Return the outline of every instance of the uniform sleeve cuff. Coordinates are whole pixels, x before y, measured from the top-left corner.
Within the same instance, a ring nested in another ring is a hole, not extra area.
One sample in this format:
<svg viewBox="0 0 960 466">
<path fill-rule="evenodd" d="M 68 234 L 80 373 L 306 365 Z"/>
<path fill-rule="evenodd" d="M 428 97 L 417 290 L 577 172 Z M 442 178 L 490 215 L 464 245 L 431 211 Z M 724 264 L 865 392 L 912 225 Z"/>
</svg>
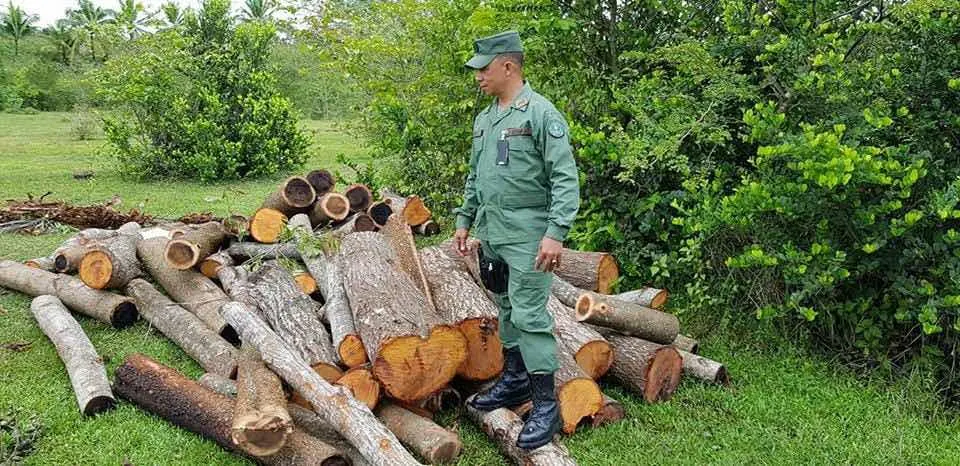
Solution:
<svg viewBox="0 0 960 466">
<path fill-rule="evenodd" d="M 464 215 L 457 215 L 456 220 L 456 229 L 467 229 L 469 230 L 472 225 L 473 221 L 471 218 Z"/>
<path fill-rule="evenodd" d="M 560 242 L 564 242 L 569 231 L 569 228 L 556 225 L 552 223 L 548 225 L 545 236 Z"/>
</svg>

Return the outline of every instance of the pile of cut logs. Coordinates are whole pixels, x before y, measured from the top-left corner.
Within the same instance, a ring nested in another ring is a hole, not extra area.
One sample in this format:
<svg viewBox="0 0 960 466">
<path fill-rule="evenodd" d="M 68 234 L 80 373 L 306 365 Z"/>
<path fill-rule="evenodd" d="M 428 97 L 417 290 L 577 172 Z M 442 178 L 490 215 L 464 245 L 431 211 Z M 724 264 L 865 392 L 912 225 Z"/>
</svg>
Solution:
<svg viewBox="0 0 960 466">
<path fill-rule="evenodd" d="M 85 229 L 66 241 L 49 256 L 20 263 L 0 260 L 0 285 L 35 297 L 31 309 L 40 327 L 55 345 L 68 371 L 81 412 L 90 416 L 114 406 L 114 393 L 171 423 L 211 439 L 224 448 L 266 464 L 408 464 L 449 462 L 462 450 L 458 435 L 432 422 L 433 413 L 446 408 L 463 408 L 513 462 L 521 464 L 575 464 L 559 441 L 528 452 L 513 445 L 529 405 L 483 413 L 464 407 L 464 400 L 496 379 L 503 365 L 496 306 L 479 282 L 476 253 L 461 258 L 448 243 L 417 250 L 413 235 L 439 232 L 422 200 L 382 191 L 376 203 L 368 186 L 352 185 L 338 193 L 331 173 L 319 170 L 286 180 L 249 218 L 234 215 L 215 223 L 161 225 L 147 228 L 132 222 L 115 229 Z M 596 381 L 605 375 L 651 403 L 670 399 L 683 374 L 723 385 L 728 379 L 723 365 L 697 355 L 698 342 L 680 334 L 678 318 L 661 310 L 668 292 L 651 287 L 610 296 L 610 287 L 619 274 L 615 259 L 606 253 L 565 250 L 547 308 L 554 317 L 560 364 L 556 382 L 564 433 L 623 419 L 623 405 L 603 392 Z M 112 387 L 94 347 L 67 309 L 123 329 L 141 317 L 181 348 L 207 372 L 196 382 L 142 354 L 132 354 L 117 368 Z"/>
</svg>

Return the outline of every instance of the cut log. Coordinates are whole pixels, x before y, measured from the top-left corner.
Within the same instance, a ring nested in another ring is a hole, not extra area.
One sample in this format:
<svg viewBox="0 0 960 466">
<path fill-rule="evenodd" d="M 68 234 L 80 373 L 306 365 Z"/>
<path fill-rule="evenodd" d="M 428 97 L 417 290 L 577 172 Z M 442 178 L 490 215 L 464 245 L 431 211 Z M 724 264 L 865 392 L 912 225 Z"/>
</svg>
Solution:
<svg viewBox="0 0 960 466">
<path fill-rule="evenodd" d="M 224 316 L 240 333 L 244 342 L 253 346 L 259 351 L 264 362 L 295 390 L 303 395 L 311 404 L 316 413 L 356 447 L 370 463 L 387 466 L 419 464 L 403 447 L 393 434 L 380 423 L 366 406 L 349 394 L 347 389 L 334 387 L 319 376 L 274 333 L 240 303 L 231 302 L 224 305 L 222 311 Z"/>
<path fill-rule="evenodd" d="M 655 343 L 670 344 L 675 340 L 679 332 L 679 321 L 675 315 L 615 299 L 610 297 L 591 292 L 584 292 L 578 299 L 575 307 L 577 320 L 616 330 L 623 334 L 635 336 Z"/>
<path fill-rule="evenodd" d="M 568 307 L 575 309 L 578 300 L 581 294 L 585 293 L 586 291 L 571 284 L 557 275 L 555 273 L 551 286 L 551 292 L 561 303 Z"/>
<path fill-rule="evenodd" d="M 414 233 L 423 236 L 433 236 L 439 234 L 441 231 L 441 226 L 432 220 L 428 220 L 421 224 L 414 227 L 413 228 Z"/>
<path fill-rule="evenodd" d="M 217 278 L 217 273 L 221 267 L 228 266 L 233 266 L 234 262 L 231 256 L 224 250 L 208 256 L 201 261 L 199 269 L 202 274 L 210 279 Z"/>
<path fill-rule="evenodd" d="M 237 260 L 253 259 L 258 260 L 266 260 L 283 258 L 300 259 L 300 253 L 295 242 L 287 242 L 276 244 L 264 244 L 249 242 L 237 242 L 231 244 L 226 250 L 227 254 Z"/>
<path fill-rule="evenodd" d="M 257 351 L 248 345 L 244 345 L 241 349 L 237 374 L 237 395 L 231 427 L 233 441 L 241 449 L 254 456 L 260 457 L 275 454 L 284 446 L 293 429 L 293 422 L 286 408 L 286 398 L 279 378 L 264 365 Z"/>
<path fill-rule="evenodd" d="M 413 195 L 405 198 L 386 189 L 382 189 L 379 194 L 383 200 L 388 201 L 388 205 L 394 213 L 399 214 L 408 225 L 418 225 L 422 224 L 431 218 L 432 214 L 419 196 Z"/>
<path fill-rule="evenodd" d="M 140 237 L 138 224 L 135 229 L 119 232 L 116 236 L 95 242 L 89 246 L 78 267 L 78 277 L 91 288 L 100 289 L 121 289 L 131 280 L 142 275 L 141 265 L 137 258 L 136 249 Z"/>
<path fill-rule="evenodd" d="M 58 297 L 69 309 L 111 325 L 116 328 L 124 328 L 134 324 L 138 317 L 137 305 L 129 298 L 106 291 L 89 288 L 81 280 L 69 275 L 52 273 L 7 260 L 0 260 L 0 286 L 15 290 L 31 296 L 52 295 Z"/>
<path fill-rule="evenodd" d="M 430 464 L 438 464 L 451 462 L 460 454 L 462 447 L 459 437 L 453 433 L 436 424 L 432 421 L 394 404 L 385 403 L 376 410 L 377 416 L 391 432 L 393 432 L 402 443 L 407 446 Z"/>
<path fill-rule="evenodd" d="M 260 207 L 262 208 L 269 208 L 280 212 L 288 217 L 298 213 L 302 213 L 307 212 L 317 198 L 316 192 L 308 180 L 302 177 L 296 176 L 289 178 L 282 183 L 279 188 L 268 196 Z"/>
<path fill-rule="evenodd" d="M 562 425 L 562 431 L 567 434 L 572 434 L 583 420 L 589 420 L 603 408 L 603 393 L 595 381 L 584 372 L 563 345 L 558 345 L 557 356 L 559 369 L 555 374 L 555 382 L 557 398 L 559 402 Z"/>
<path fill-rule="evenodd" d="M 213 373 L 207 372 L 197 379 L 197 382 L 201 385 L 213 391 L 232 398 L 235 398 L 237 394 L 237 390 L 236 383 L 231 378 Z"/>
<path fill-rule="evenodd" d="M 675 348 L 646 341 L 639 338 L 622 335 L 612 331 L 598 328 L 604 336 L 613 346 L 616 353 L 616 360 L 609 374 L 622 385 L 642 396 L 647 403 L 669 400 L 682 378 L 683 358 Z"/>
<path fill-rule="evenodd" d="M 53 258 L 49 257 L 40 257 L 24 261 L 24 265 L 46 271 L 51 272 L 55 271 L 55 262 Z"/>
<path fill-rule="evenodd" d="M 182 234 L 178 235 L 167 244 L 164 257 L 169 266 L 179 270 L 186 270 L 195 266 L 203 259 L 214 253 L 224 241 L 226 234 L 221 224 L 214 222 L 209 222 L 182 230 Z"/>
<path fill-rule="evenodd" d="M 330 223 L 344 220 L 350 214 L 350 206 L 349 201 L 346 196 L 338 193 L 328 193 L 319 197 L 309 213 L 311 225 L 315 228 Z"/>
<path fill-rule="evenodd" d="M 341 245 L 344 284 L 353 313 L 355 323 L 373 366 L 373 373 L 391 396 L 406 402 L 419 400 L 447 385 L 466 357 L 466 342 L 462 333 L 455 327 L 439 324 L 438 316 L 428 307 L 426 299 L 406 274 L 397 269 L 395 255 L 383 236 L 375 233 L 362 232 L 345 236 Z"/>
<path fill-rule="evenodd" d="M 466 338 L 467 356 L 457 371 L 458 376 L 471 380 L 485 380 L 497 376 L 503 369 L 502 345 L 498 333 L 498 308 L 487 296 L 483 289 L 476 285 L 468 273 L 440 247 L 434 246 L 420 251 L 424 271 L 442 321 L 459 328 Z"/>
<path fill-rule="evenodd" d="M 116 230 L 93 228 L 82 230 L 72 237 L 64 241 L 50 256 L 54 261 L 54 271 L 61 273 L 71 273 L 75 271 L 79 265 L 89 245 L 98 240 L 104 240 L 115 236 L 120 232 L 133 232 L 141 226 L 135 222 L 128 222 Z"/>
<path fill-rule="evenodd" d="M 377 227 L 384 227 L 390 216 L 393 215 L 394 211 L 391 206 L 391 202 L 388 198 L 380 201 L 373 203 L 367 208 L 366 213 L 373 221 Z"/>
<path fill-rule="evenodd" d="M 626 410 L 622 403 L 604 393 L 603 398 L 603 406 L 598 413 L 593 416 L 591 423 L 593 427 L 597 427 L 605 425 L 612 424 L 622 421 L 626 416 Z"/>
<path fill-rule="evenodd" d="M 690 376 L 711 383 L 723 385 L 729 385 L 730 381 L 728 373 L 725 366 L 721 363 L 704 357 L 681 350 L 680 353 L 683 358 L 683 375 Z"/>
<path fill-rule="evenodd" d="M 662 289 L 647 287 L 637 289 L 613 295 L 614 298 L 624 301 L 659 310 L 663 309 L 667 302 L 669 297 L 669 293 L 666 289 Z"/>
<path fill-rule="evenodd" d="M 607 253 L 601 252 L 587 252 L 563 249 L 559 266 L 555 271 L 556 274 L 574 286 L 599 293 L 609 294 L 613 284 L 619 277 L 619 269 L 614 257 Z"/>
<path fill-rule="evenodd" d="M 112 408 L 115 402 L 106 373 L 103 361 L 98 355 L 94 347 L 80 326 L 56 296 L 42 295 L 35 298 L 31 304 L 31 311 L 41 329 L 54 345 L 61 360 L 66 368 L 80 410 L 84 415 L 91 416 Z"/>
<path fill-rule="evenodd" d="M 372 201 L 372 194 L 370 190 L 366 185 L 360 184 L 352 184 L 343 193 L 348 199 L 350 203 L 350 210 L 353 212 L 366 212 Z"/>
<path fill-rule="evenodd" d="M 291 274 L 297 286 L 304 294 L 309 296 L 315 294 L 318 290 L 317 282 L 307 270 L 296 270 L 291 272 Z"/>
<path fill-rule="evenodd" d="M 332 191 L 336 184 L 336 178 L 332 173 L 325 169 L 311 170 L 305 177 L 314 190 L 318 199 L 324 195 Z"/>
<path fill-rule="evenodd" d="M 137 253 L 143 266 L 158 284 L 177 302 L 200 319 L 210 328 L 230 343 L 235 344 L 239 342 L 236 333 L 219 314 L 219 309 L 228 299 L 222 290 L 208 278 L 201 274 L 190 270 L 177 270 L 169 267 L 164 258 L 164 251 L 168 240 L 164 238 L 152 238 L 139 241 L 137 248 Z"/>
<path fill-rule="evenodd" d="M 269 208 L 260 208 L 250 217 L 248 229 L 250 234 L 253 239 L 261 243 L 276 243 L 285 226 L 287 219 L 287 215 L 278 210 Z"/>
<path fill-rule="evenodd" d="M 122 397 L 173 424 L 212 440 L 226 450 L 244 454 L 234 443 L 231 437 L 231 424 L 235 402 L 229 398 L 204 387 L 173 369 L 156 362 L 144 355 L 135 353 L 129 356 L 115 372 L 115 391 Z M 349 465 L 349 460 L 333 447 L 299 429 L 295 428 L 282 449 L 273 455 L 253 458 L 259 463 L 279 465 Z"/>
<path fill-rule="evenodd" d="M 395 265 L 403 272 L 407 274 L 412 281 L 426 298 L 428 309 L 436 315 L 437 309 L 433 296 L 427 281 L 413 235 L 409 225 L 405 224 L 399 215 L 393 214 L 388 220 L 381 231 L 394 251 Z"/>
<path fill-rule="evenodd" d="M 477 424 L 498 447 L 503 454 L 511 460 L 514 464 L 528 466 L 573 466 L 577 464 L 564 446 L 555 440 L 545 445 L 535 449 L 529 450 L 517 447 L 516 440 L 523 427 L 523 422 L 517 414 L 507 408 L 500 408 L 487 412 L 478 410 L 472 407 L 468 401 L 466 405 L 467 414 Z"/>
<path fill-rule="evenodd" d="M 221 224 L 224 232 L 229 236 L 235 238 L 239 238 L 244 236 L 248 233 L 248 229 L 250 222 L 247 217 L 239 214 L 231 214 L 223 219 Z"/>
<path fill-rule="evenodd" d="M 576 321 L 573 315 L 573 310 L 563 305 L 556 297 L 551 295 L 548 300 L 547 308 L 554 319 L 554 333 L 559 344 L 572 354 L 577 363 L 587 375 L 596 380 L 607 373 L 614 361 L 614 351 L 610 344 L 596 331 Z"/>
<path fill-rule="evenodd" d="M 335 384 L 343 386 L 348 388 L 353 396 L 372 410 L 378 405 L 381 395 L 381 385 L 374 377 L 368 368 L 361 367 L 357 367 L 347 371 L 344 375 L 337 380 Z"/>
<path fill-rule="evenodd" d="M 375 231 L 379 228 L 370 216 L 363 212 L 358 212 L 349 217 L 341 223 L 334 224 L 329 231 L 329 235 L 333 237 L 342 237 L 350 233 L 366 231 L 370 232 Z"/>
<path fill-rule="evenodd" d="M 233 346 L 206 325 L 196 316 L 175 303 L 158 291 L 148 282 L 142 279 L 134 279 L 126 286 L 126 294 L 134 299 L 142 315 L 151 325 L 176 344 L 207 371 L 228 377 L 234 377 L 237 366 L 237 354 Z"/>
<path fill-rule="evenodd" d="M 679 333 L 673 343 L 673 346 L 680 350 L 693 354 L 697 354 L 699 351 L 699 341 L 688 336 Z"/>
</svg>

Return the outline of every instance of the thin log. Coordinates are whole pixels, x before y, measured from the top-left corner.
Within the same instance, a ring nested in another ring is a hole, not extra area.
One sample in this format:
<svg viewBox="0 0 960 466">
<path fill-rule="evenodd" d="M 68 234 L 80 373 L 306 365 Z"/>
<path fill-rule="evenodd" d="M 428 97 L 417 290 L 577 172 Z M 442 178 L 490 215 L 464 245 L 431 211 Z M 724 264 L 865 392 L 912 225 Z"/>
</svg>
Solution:
<svg viewBox="0 0 960 466">
<path fill-rule="evenodd" d="M 604 252 L 587 252 L 564 249 L 561 254 L 560 263 L 554 273 L 573 285 L 591 291 L 607 294 L 611 291 L 613 283 L 619 278 L 619 268 L 613 256 Z"/>
<path fill-rule="evenodd" d="M 616 353 L 616 360 L 609 374 L 622 385 L 642 396 L 647 403 L 653 403 L 670 399 L 678 386 L 683 372 L 683 357 L 675 348 L 647 341 L 634 337 L 621 335 L 616 332 L 597 327 L 598 329 L 613 346 Z"/>
<path fill-rule="evenodd" d="M 380 194 L 381 198 L 385 200 L 390 200 L 388 204 L 393 212 L 399 214 L 408 225 L 418 225 L 422 224 L 431 218 L 432 214 L 419 196 L 413 195 L 405 198 L 386 189 L 381 189 Z"/>
<path fill-rule="evenodd" d="M 355 323 L 373 366 L 373 373 L 391 396 L 406 402 L 421 399 L 446 385 L 466 358 L 466 341 L 459 329 L 439 323 L 438 315 L 428 307 L 426 299 L 406 274 L 398 270 L 393 250 L 386 242 L 383 236 L 375 233 L 362 232 L 345 236 L 341 244 L 344 284 L 353 313 Z"/>
<path fill-rule="evenodd" d="M 293 422 L 286 408 L 286 398 L 279 378 L 264 365 L 257 351 L 245 344 L 240 353 L 237 375 L 237 395 L 231 427 L 233 441 L 241 449 L 254 456 L 268 456 L 276 453 L 283 447 L 293 429 Z"/>
<path fill-rule="evenodd" d="M 682 334 L 678 334 L 672 345 L 678 349 L 690 353 L 695 354 L 699 353 L 699 341 L 688 336 Z"/>
<path fill-rule="evenodd" d="M 226 253 L 237 260 L 253 259 L 258 260 L 265 260 L 282 258 L 297 259 L 301 258 L 295 242 L 287 242 L 275 244 L 264 244 L 249 242 L 234 242 L 226 249 Z"/>
<path fill-rule="evenodd" d="M 413 228 L 414 233 L 421 236 L 434 236 L 440 233 L 441 229 L 440 225 L 432 220 L 427 220 L 427 221 L 414 227 Z"/>
<path fill-rule="evenodd" d="M 306 178 L 295 176 L 287 179 L 280 185 L 278 189 L 269 195 L 264 201 L 260 208 L 266 208 L 273 209 L 282 213 L 288 217 L 298 213 L 305 213 L 313 204 L 317 198 L 316 192 L 311 184 Z"/>
<path fill-rule="evenodd" d="M 451 462 L 461 453 L 462 445 L 458 436 L 431 421 L 397 405 L 390 403 L 384 403 L 376 411 L 377 416 L 391 432 L 395 434 L 400 441 L 414 452 L 431 464 L 438 464 Z"/>
<path fill-rule="evenodd" d="M 179 270 L 186 270 L 192 268 L 202 260 L 215 252 L 224 241 L 226 234 L 221 224 L 214 222 L 208 222 L 194 227 L 181 230 L 183 234 L 177 235 L 167 244 L 164 257 L 169 266 Z"/>
<path fill-rule="evenodd" d="M 228 377 L 234 377 L 237 367 L 237 353 L 233 346 L 203 323 L 197 316 L 189 312 L 158 291 L 148 282 L 142 279 L 134 279 L 127 285 L 125 293 L 134 299 L 142 315 L 151 325 L 176 344 L 207 371 Z"/>
<path fill-rule="evenodd" d="M 332 173 L 325 169 L 311 170 L 305 177 L 313 188 L 318 199 L 333 190 L 336 184 L 336 178 Z"/>
<path fill-rule="evenodd" d="M 624 334 L 635 336 L 655 343 L 670 344 L 674 341 L 679 333 L 679 321 L 675 315 L 615 299 L 611 297 L 587 291 L 581 294 L 577 301 L 575 308 L 577 320 L 616 330 Z"/>
<path fill-rule="evenodd" d="M 137 305 L 129 298 L 106 291 L 89 288 L 81 280 L 69 275 L 52 273 L 7 260 L 0 260 L 0 286 L 15 290 L 31 296 L 52 295 L 57 297 L 70 309 L 98 320 L 119 329 L 132 325 L 138 318 Z"/>
<path fill-rule="evenodd" d="M 51 272 L 55 271 L 55 262 L 53 258 L 49 257 L 40 257 L 24 261 L 24 265 L 46 271 Z"/>
<path fill-rule="evenodd" d="M 77 270 L 79 264 L 89 245 L 98 240 L 104 240 L 115 236 L 120 232 L 127 232 L 134 231 L 140 227 L 136 222 L 128 222 L 116 230 L 93 228 L 82 230 L 72 237 L 64 241 L 50 256 L 54 261 L 54 271 L 61 273 L 71 273 Z"/>
<path fill-rule="evenodd" d="M 235 382 L 228 377 L 209 372 L 205 372 L 196 380 L 199 384 L 213 391 L 232 398 L 235 398 L 237 394 L 237 387 Z"/>
<path fill-rule="evenodd" d="M 56 347 L 57 352 L 67 371 L 80 410 L 84 415 L 91 416 L 112 408 L 115 402 L 106 373 L 103 361 L 98 355 L 94 347 L 80 326 L 56 296 L 44 295 L 34 298 L 31 304 L 31 311 L 40 328 Z"/>
<path fill-rule="evenodd" d="M 551 295 L 548 300 L 547 309 L 554 318 L 554 333 L 559 344 L 564 346 L 573 356 L 575 360 L 588 376 L 595 380 L 605 375 L 614 362 L 614 351 L 610 344 L 596 331 L 576 321 L 573 315 L 573 310 L 563 305 L 556 297 Z"/>
<path fill-rule="evenodd" d="M 309 213 L 310 222 L 314 228 L 325 225 L 330 223 L 344 220 L 350 214 L 350 203 L 346 196 L 334 192 L 330 192 L 319 197 Z"/>
<path fill-rule="evenodd" d="M 249 220 L 248 230 L 252 238 L 261 243 L 276 243 L 285 226 L 288 217 L 282 212 L 278 210 L 270 208 L 261 208 L 256 210 Z"/>
<path fill-rule="evenodd" d="M 201 320 L 212 330 L 231 343 L 239 343 L 236 333 L 219 314 L 219 308 L 229 300 L 222 290 L 208 278 L 198 272 L 187 270 L 177 270 L 169 267 L 164 258 L 164 251 L 168 240 L 164 238 L 153 238 L 140 241 L 137 246 L 138 256 L 143 266 L 153 278 L 174 300 Z"/>
<path fill-rule="evenodd" d="M 208 256 L 200 262 L 199 271 L 205 276 L 212 279 L 217 278 L 217 274 L 220 268 L 226 266 L 233 266 L 234 264 L 233 258 L 224 250 Z"/>
<path fill-rule="evenodd" d="M 136 247 L 140 237 L 138 224 L 135 228 L 120 232 L 116 236 L 90 244 L 78 267 L 78 276 L 86 284 L 92 288 L 99 289 L 119 289 L 124 287 L 130 280 L 142 276 L 143 272 L 136 254 Z"/>
<path fill-rule="evenodd" d="M 333 237 L 342 237 L 350 233 L 366 231 L 370 232 L 375 231 L 379 228 L 370 216 L 363 212 L 359 212 L 354 214 L 343 222 L 338 224 L 334 224 L 329 231 L 329 235 Z"/>
<path fill-rule="evenodd" d="M 212 440 L 226 450 L 244 454 L 234 443 L 231 437 L 231 424 L 235 402 L 228 397 L 208 389 L 171 368 L 163 365 L 141 354 L 133 353 L 116 369 L 114 388 L 118 395 L 173 424 Z M 274 455 L 253 458 L 259 463 L 271 465 L 349 465 L 349 460 L 333 447 L 295 427 L 282 449 Z"/>
<path fill-rule="evenodd" d="M 260 353 L 263 360 L 270 368 L 310 402 L 315 412 L 357 448 L 371 464 L 387 466 L 419 464 L 403 447 L 394 435 L 381 424 L 367 407 L 350 395 L 345 388 L 337 388 L 325 381 L 314 371 L 262 322 L 239 303 L 232 302 L 225 304 L 222 310 L 224 316 L 240 333 L 245 343 L 253 345 Z"/>
<path fill-rule="evenodd" d="M 354 184 L 347 187 L 343 194 L 347 197 L 350 203 L 350 210 L 353 212 L 365 212 L 372 202 L 372 194 L 368 186 L 361 184 Z"/>
<path fill-rule="evenodd" d="M 730 380 L 728 372 L 726 368 L 722 363 L 694 354 L 681 350 L 680 353 L 683 358 L 683 375 L 690 376 L 708 382 L 726 386 L 730 384 Z"/>
<path fill-rule="evenodd" d="M 478 410 L 472 407 L 468 401 L 465 406 L 468 415 L 487 435 L 498 447 L 502 453 L 515 464 L 527 466 L 576 466 L 576 462 L 570 455 L 565 446 L 555 440 L 536 449 L 528 450 L 517 447 L 516 440 L 523 427 L 523 421 L 517 414 L 507 408 L 500 408 L 487 412 Z"/>
<path fill-rule="evenodd" d="M 402 217 L 395 214 L 390 217 L 381 232 L 393 249 L 396 259 L 395 264 L 402 271 L 408 275 L 425 297 L 428 308 L 432 313 L 437 313 L 437 308 L 429 285 L 427 281 L 421 260 L 410 226 L 404 223 Z"/>
<path fill-rule="evenodd" d="M 659 310 L 663 309 L 667 303 L 669 298 L 669 292 L 665 289 L 661 289 L 649 287 L 645 287 L 617 294 L 612 296 L 620 300 Z"/>
</svg>

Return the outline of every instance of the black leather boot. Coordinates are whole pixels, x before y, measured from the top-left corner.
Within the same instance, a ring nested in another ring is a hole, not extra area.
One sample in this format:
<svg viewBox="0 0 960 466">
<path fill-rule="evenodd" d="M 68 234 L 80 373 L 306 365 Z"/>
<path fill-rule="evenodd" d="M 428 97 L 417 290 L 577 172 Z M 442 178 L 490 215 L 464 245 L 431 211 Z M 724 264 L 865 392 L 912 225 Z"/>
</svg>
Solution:
<svg viewBox="0 0 960 466">
<path fill-rule="evenodd" d="M 555 393 L 554 373 L 548 374 L 529 374 L 533 396 L 533 407 L 517 439 L 517 447 L 524 449 L 534 449 L 549 443 L 560 429 L 560 416 L 559 405 Z"/>
<path fill-rule="evenodd" d="M 515 347 L 510 349 L 504 349 L 504 368 L 500 377 L 494 386 L 488 390 L 475 396 L 471 402 L 471 406 L 479 410 L 488 411 L 503 407 L 516 406 L 531 400 L 531 394 L 530 381 L 519 348 Z"/>
</svg>

